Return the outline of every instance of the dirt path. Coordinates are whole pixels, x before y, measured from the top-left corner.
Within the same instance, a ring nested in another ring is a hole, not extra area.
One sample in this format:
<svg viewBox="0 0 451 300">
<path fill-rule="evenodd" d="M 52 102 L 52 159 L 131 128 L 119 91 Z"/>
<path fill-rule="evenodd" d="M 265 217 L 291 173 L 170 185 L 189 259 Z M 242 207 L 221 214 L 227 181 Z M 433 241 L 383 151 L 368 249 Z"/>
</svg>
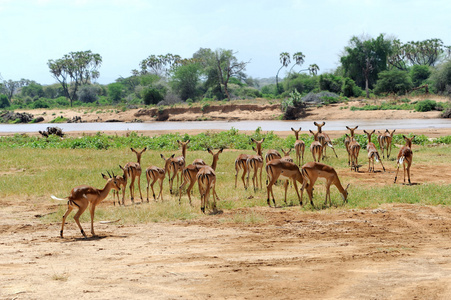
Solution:
<svg viewBox="0 0 451 300">
<path fill-rule="evenodd" d="M 1 276 L 0 299 L 47 299 L 51 298 L 82 299 L 252 299 L 256 298 L 273 299 L 449 299 L 451 295 L 451 251 L 450 242 L 451 210 L 447 207 L 433 207 L 414 205 L 387 205 L 378 209 L 346 210 L 339 208 L 326 211 L 300 214 L 294 207 L 285 210 L 262 207 L 252 209 L 265 220 L 262 224 L 238 224 L 222 223 L 217 220 L 235 212 L 225 212 L 223 216 L 210 216 L 200 220 L 171 223 L 122 226 L 96 223 L 99 238 L 81 239 L 73 222 L 68 223 L 65 239 L 57 237 L 60 224 L 42 225 L 34 215 L 47 212 L 36 210 L 24 201 L 8 206 L 4 204 L 0 212 L 0 270 Z"/>
</svg>

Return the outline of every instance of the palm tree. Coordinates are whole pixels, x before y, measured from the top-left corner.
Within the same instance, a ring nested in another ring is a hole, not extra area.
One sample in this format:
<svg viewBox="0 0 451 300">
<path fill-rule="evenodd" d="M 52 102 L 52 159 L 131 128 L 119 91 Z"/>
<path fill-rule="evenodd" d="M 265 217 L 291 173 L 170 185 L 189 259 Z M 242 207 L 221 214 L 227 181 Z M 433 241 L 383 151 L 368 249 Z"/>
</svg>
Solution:
<svg viewBox="0 0 451 300">
<path fill-rule="evenodd" d="M 280 62 L 282 65 L 279 69 L 276 75 L 276 82 L 277 94 L 279 94 L 278 76 L 278 75 L 280 71 L 283 67 L 287 67 L 290 63 L 291 62 L 290 58 L 290 54 L 287 52 L 282 52 L 280 55 Z"/>
<path fill-rule="evenodd" d="M 301 66 L 304 62 L 305 55 L 301 52 L 296 52 L 298 53 L 293 54 L 293 58 L 294 62 L 295 62 L 291 68 L 289 73 L 290 73 L 294 66 L 298 65 Z"/>
</svg>

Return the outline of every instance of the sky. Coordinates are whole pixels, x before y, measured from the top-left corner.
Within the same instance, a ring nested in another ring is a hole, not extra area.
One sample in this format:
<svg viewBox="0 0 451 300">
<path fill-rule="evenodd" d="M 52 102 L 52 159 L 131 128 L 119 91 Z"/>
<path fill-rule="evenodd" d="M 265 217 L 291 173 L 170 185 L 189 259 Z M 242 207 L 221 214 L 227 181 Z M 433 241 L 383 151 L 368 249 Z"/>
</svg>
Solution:
<svg viewBox="0 0 451 300">
<path fill-rule="evenodd" d="M 184 58 L 189 58 L 201 48 L 234 50 L 239 61 L 250 61 L 246 69 L 246 74 L 254 78 L 266 78 L 275 76 L 280 67 L 279 56 L 281 52 L 295 53 L 302 52 L 305 56 L 304 66 L 292 69 L 299 71 L 314 63 L 318 65 L 321 73 L 330 72 L 338 67 L 341 54 L 353 36 L 366 36 L 375 38 L 381 34 L 399 39 L 403 42 L 440 38 L 446 45 L 451 45 L 451 1 L 446 0 L 244 0 L 26 0 L 0 0 L 0 74 L 3 80 L 29 79 L 45 85 L 58 82 L 50 73 L 47 63 L 50 59 L 56 60 L 71 52 L 90 50 L 101 55 L 103 60 L 98 83 L 107 84 L 114 82 L 117 78 L 130 76 L 133 69 L 139 69 L 139 63 L 151 55 L 177 54 Z M 283 77 L 288 69 L 281 69 L 279 76 Z"/>
</svg>

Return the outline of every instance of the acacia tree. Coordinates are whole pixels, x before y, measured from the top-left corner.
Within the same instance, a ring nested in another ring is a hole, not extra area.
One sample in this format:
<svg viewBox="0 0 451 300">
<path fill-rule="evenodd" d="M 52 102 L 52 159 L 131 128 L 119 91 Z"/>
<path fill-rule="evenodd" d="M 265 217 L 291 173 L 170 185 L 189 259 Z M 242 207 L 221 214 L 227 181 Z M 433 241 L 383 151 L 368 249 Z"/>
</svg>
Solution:
<svg viewBox="0 0 451 300">
<path fill-rule="evenodd" d="M 287 52 L 281 52 L 279 58 L 280 62 L 282 65 L 279 69 L 276 75 L 276 85 L 277 93 L 278 95 L 280 91 L 279 88 L 278 79 L 278 75 L 280 71 L 283 67 L 287 67 L 291 62 L 290 58 L 290 54 Z"/>
<path fill-rule="evenodd" d="M 451 51 L 451 46 L 445 46 L 441 39 L 430 39 L 422 41 L 411 41 L 403 44 L 397 39 L 392 42 L 393 51 L 388 58 L 388 62 L 391 67 L 406 71 L 411 66 L 418 65 L 435 66 L 438 61 L 442 58 L 449 58 Z"/>
<path fill-rule="evenodd" d="M 102 57 L 98 54 L 92 53 L 90 50 L 86 51 L 71 52 L 65 55 L 60 59 L 48 61 L 48 65 L 53 76 L 61 85 L 66 96 L 70 100 L 70 104 L 72 107 L 73 100 L 77 100 L 77 92 L 80 86 L 86 84 L 90 83 L 92 79 L 97 79 L 100 74 L 98 70 L 102 62 Z"/>
<path fill-rule="evenodd" d="M 142 75 L 151 73 L 160 76 L 160 77 L 164 75 L 166 76 L 176 67 L 182 64 L 182 58 L 178 55 L 174 55 L 170 53 L 164 55 L 151 55 L 147 58 L 141 61 L 140 65 L 141 67 L 141 73 Z"/>
<path fill-rule="evenodd" d="M 377 80 L 377 74 L 387 69 L 387 59 L 392 50 L 390 41 L 384 38 L 383 33 L 375 39 L 371 38 L 360 38 L 355 36 L 351 38 L 349 46 L 345 47 L 344 53 L 340 60 L 344 70 L 345 76 L 349 77 L 355 81 L 358 86 L 367 90 L 367 96 L 369 96 L 369 89 L 374 85 Z"/>
<path fill-rule="evenodd" d="M 238 61 L 235 55 L 236 53 L 231 50 L 219 49 L 213 51 L 208 48 L 200 48 L 193 56 L 193 60 L 200 63 L 202 67 L 206 78 L 204 83 L 208 87 L 213 87 L 223 95 L 223 90 L 224 88 L 224 93 L 229 101 L 231 97 L 229 92 L 228 85 L 230 78 L 235 77 L 243 80 L 247 77 L 244 72 L 247 65 L 250 61 L 246 62 Z"/>
<path fill-rule="evenodd" d="M 4 80 L 2 85 L 1 86 L 1 92 L 3 92 L 7 97 L 10 103 L 14 94 L 22 87 L 27 84 L 27 80 L 23 79 L 19 80 L 21 81 L 5 80 Z"/>
</svg>

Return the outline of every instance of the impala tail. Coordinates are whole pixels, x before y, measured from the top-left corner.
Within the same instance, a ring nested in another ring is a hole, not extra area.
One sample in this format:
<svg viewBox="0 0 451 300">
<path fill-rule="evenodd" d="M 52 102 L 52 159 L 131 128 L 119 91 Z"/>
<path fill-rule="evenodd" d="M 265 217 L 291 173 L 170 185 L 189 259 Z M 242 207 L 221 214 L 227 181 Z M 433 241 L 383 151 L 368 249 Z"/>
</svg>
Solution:
<svg viewBox="0 0 451 300">
<path fill-rule="evenodd" d="M 398 164 L 403 164 L 403 162 L 405 158 L 405 156 L 401 156 L 399 160 L 398 159 Z"/>
<path fill-rule="evenodd" d="M 51 198 L 55 200 L 62 201 L 67 201 L 67 198 L 59 198 L 53 195 L 51 195 Z"/>
</svg>

